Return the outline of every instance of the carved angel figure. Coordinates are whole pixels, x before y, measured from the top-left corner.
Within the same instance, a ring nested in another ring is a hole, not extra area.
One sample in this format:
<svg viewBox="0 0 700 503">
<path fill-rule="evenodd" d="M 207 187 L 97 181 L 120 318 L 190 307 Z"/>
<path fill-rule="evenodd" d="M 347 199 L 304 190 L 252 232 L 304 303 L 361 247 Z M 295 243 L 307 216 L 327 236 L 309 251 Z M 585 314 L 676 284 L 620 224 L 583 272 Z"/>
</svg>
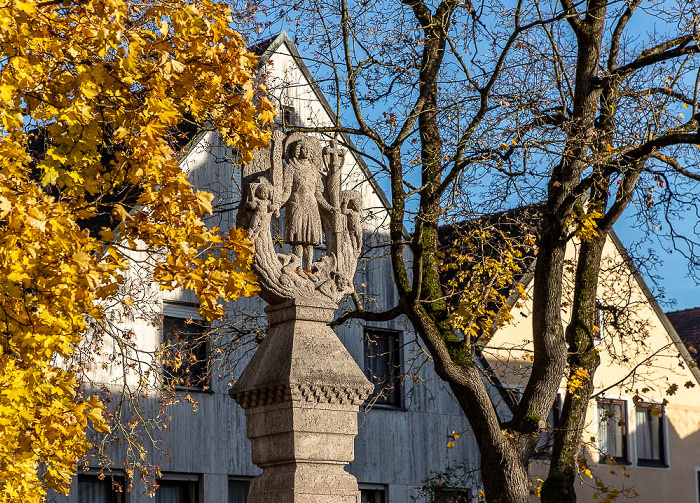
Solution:
<svg viewBox="0 0 700 503">
<path fill-rule="evenodd" d="M 312 157 L 310 150 L 304 143 L 302 139 L 294 142 L 288 147 L 287 156 L 288 161 L 284 178 L 284 189 L 282 200 L 286 209 L 284 227 L 284 242 L 290 244 L 295 255 L 302 259 L 303 268 L 310 269 L 313 261 L 313 247 L 322 243 L 323 233 L 320 208 L 329 213 L 335 212 L 323 195 L 324 188 L 320 171 L 315 165 L 318 161 Z"/>
</svg>

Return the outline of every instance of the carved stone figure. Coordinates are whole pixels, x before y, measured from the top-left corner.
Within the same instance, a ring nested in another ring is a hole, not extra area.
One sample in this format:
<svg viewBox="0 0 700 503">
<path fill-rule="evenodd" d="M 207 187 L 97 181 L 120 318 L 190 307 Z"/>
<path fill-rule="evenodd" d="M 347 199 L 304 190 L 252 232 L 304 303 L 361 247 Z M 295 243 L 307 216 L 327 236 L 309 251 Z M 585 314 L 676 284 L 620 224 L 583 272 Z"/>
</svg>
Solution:
<svg viewBox="0 0 700 503">
<path fill-rule="evenodd" d="M 289 144 L 287 151 L 288 162 L 284 173 L 284 191 L 282 197 L 286 211 L 284 222 L 284 242 L 292 246 L 293 253 L 302 259 L 302 263 L 305 268 L 310 269 L 313 261 L 313 247 L 323 242 L 321 218 L 319 208 L 331 213 L 335 210 L 326 200 L 323 194 L 324 188 L 319 167 L 314 160 L 309 148 L 302 139 Z"/>
<path fill-rule="evenodd" d="M 262 230 L 265 219 L 264 215 L 270 211 L 273 217 L 279 216 L 279 212 L 273 202 L 273 196 L 272 187 L 266 179 L 262 179 L 258 182 L 251 185 L 251 190 L 252 196 L 246 202 L 246 208 L 252 212 L 252 217 L 247 229 L 252 239 Z"/>
<path fill-rule="evenodd" d="M 341 211 L 346 216 L 347 224 L 347 231 L 352 239 L 351 242 L 355 250 L 359 250 L 362 245 L 362 229 L 360 216 L 361 216 L 362 205 L 360 192 L 355 191 L 344 191 L 341 203 Z"/>
<path fill-rule="evenodd" d="M 341 172 L 345 153 L 334 140 L 323 150 L 318 139 L 299 133 L 284 134 L 276 131 L 268 148 L 257 152 L 252 163 L 243 168 L 242 203 L 239 209 L 238 224 L 248 230 L 256 250 L 256 269 L 262 288 L 261 296 L 269 302 L 306 298 L 311 294 L 318 301 L 336 305 L 345 294 L 353 291 L 352 281 L 362 244 L 361 212 L 362 206 L 359 191 L 341 191 Z M 282 241 L 290 246 L 291 254 L 277 248 L 270 231 L 271 218 L 279 216 L 280 208 L 284 210 Z M 325 258 L 314 262 L 314 248 L 326 242 Z"/>
<path fill-rule="evenodd" d="M 345 294 L 353 291 L 353 277 L 362 245 L 361 200 L 359 191 L 341 191 L 341 171 L 345 153 L 334 141 L 323 150 L 318 140 L 299 133 L 286 134 L 276 131 L 268 149 L 256 152 L 253 162 L 243 169 L 242 198 L 237 223 L 247 229 L 255 247 L 256 261 L 254 266 L 261 284 L 261 296 L 270 304 L 266 309 L 269 325 L 264 339 L 229 394 L 245 409 L 253 462 L 264 471 L 251 482 L 248 503 L 359 503 L 361 498 L 356 479 L 343 468 L 353 459 L 358 408 L 374 388 L 328 324 L 333 319 L 337 304 Z M 271 219 L 280 215 L 281 209 L 285 214 L 281 237 L 272 238 Z M 314 247 L 326 244 L 322 257 L 314 262 Z"/>
</svg>

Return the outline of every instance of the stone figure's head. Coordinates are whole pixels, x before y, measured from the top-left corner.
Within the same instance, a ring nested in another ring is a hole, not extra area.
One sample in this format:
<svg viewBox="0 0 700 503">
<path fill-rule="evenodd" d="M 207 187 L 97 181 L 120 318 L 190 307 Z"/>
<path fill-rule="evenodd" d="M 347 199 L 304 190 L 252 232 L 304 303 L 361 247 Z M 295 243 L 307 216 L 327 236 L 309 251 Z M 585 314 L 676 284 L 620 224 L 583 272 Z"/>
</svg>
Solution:
<svg viewBox="0 0 700 503">
<path fill-rule="evenodd" d="M 257 199 L 262 200 L 266 200 L 271 199 L 271 192 L 268 186 L 264 183 L 257 183 L 254 190 L 254 195 Z"/>
<path fill-rule="evenodd" d="M 301 161 L 316 166 L 320 171 L 322 168 L 322 150 L 320 142 L 316 139 L 305 134 L 297 132 L 293 132 L 288 135 L 284 141 L 284 159 L 288 162 Z"/>
<path fill-rule="evenodd" d="M 360 212 L 362 209 L 362 204 L 361 195 L 358 191 L 352 190 L 342 192 L 341 207 L 346 211 Z"/>
<path fill-rule="evenodd" d="M 310 150 L 303 141 L 299 140 L 292 143 L 289 147 L 287 156 L 289 160 L 295 159 L 302 160 L 309 159 L 313 161 Z"/>
</svg>

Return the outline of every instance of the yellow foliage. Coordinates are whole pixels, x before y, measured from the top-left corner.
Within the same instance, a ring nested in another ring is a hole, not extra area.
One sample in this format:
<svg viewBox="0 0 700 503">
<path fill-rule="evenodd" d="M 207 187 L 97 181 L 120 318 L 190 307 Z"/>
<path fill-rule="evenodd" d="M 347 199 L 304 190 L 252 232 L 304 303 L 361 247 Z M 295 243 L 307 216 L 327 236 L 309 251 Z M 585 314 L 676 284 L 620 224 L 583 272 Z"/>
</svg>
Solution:
<svg viewBox="0 0 700 503">
<path fill-rule="evenodd" d="M 604 215 L 599 211 L 590 207 L 587 212 L 577 209 L 574 210 L 571 217 L 575 226 L 575 233 L 582 241 L 589 241 L 599 235 L 597 221 Z"/>
<path fill-rule="evenodd" d="M 574 397 L 578 397 L 577 391 L 581 388 L 586 381 L 590 381 L 590 375 L 587 370 L 580 367 L 575 367 L 569 378 L 567 382 L 567 389 Z"/>
<path fill-rule="evenodd" d="M 517 290 L 521 300 L 528 298 L 523 287 L 517 280 L 522 272 L 522 252 L 519 246 L 499 231 L 497 236 L 491 236 L 489 232 L 475 229 L 455 243 L 453 249 L 449 250 L 449 259 L 444 261 L 442 267 L 447 270 L 457 269 L 447 286 L 458 293 L 458 303 L 451 316 L 452 323 L 470 337 L 489 337 L 494 329 L 502 327 L 512 320 L 508 298 L 512 291 Z M 483 256 L 480 251 L 480 243 L 494 240 L 503 244 L 499 253 L 492 256 Z"/>
<path fill-rule="evenodd" d="M 89 423 L 98 433 L 109 430 L 98 398 L 81 398 L 74 374 L 56 362 L 69 357 L 80 341 L 89 319 L 102 319 L 105 298 L 115 294 L 125 277 L 127 246 L 138 242 L 153 251 L 154 275 L 164 288 L 191 287 L 201 299 L 202 315 L 210 319 L 221 314 L 220 301 L 254 294 L 257 288 L 251 271 L 252 245 L 243 232 L 235 229 L 223 239 L 201 219 L 212 211 L 210 195 L 194 191 L 177 162 L 173 148 L 178 124 L 188 120 L 217 127 L 245 161 L 252 159 L 252 150 L 265 144 L 270 134 L 262 128 L 274 118 L 274 108 L 253 81 L 256 59 L 245 47 L 241 36 L 232 30 L 232 10 L 212 0 L 168 0 L 156 3 L 131 3 L 125 0 L 86 0 L 78 3 L 7 0 L 0 14 L 0 123 L 3 129 L 0 138 L 0 488 L 0 503 L 43 501 L 46 488 L 66 493 L 77 462 L 92 447 L 85 433 Z M 79 221 L 99 219 L 114 225 L 92 233 L 80 226 Z"/>
</svg>

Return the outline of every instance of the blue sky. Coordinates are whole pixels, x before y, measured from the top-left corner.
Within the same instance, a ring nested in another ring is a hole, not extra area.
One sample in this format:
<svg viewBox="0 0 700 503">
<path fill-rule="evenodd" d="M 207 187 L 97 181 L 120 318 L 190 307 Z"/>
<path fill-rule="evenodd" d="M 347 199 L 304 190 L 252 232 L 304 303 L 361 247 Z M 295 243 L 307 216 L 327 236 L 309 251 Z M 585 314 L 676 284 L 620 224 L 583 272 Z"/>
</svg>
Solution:
<svg viewBox="0 0 700 503">
<path fill-rule="evenodd" d="M 700 288 L 693 279 L 689 277 L 688 262 L 678 251 L 667 252 L 668 242 L 662 231 L 658 236 L 653 236 L 640 247 L 641 252 L 650 249 L 658 256 L 659 262 L 651 272 L 657 279 L 650 278 L 650 272 L 643 269 L 640 271 L 648 285 L 656 296 L 664 312 L 700 307 Z M 629 210 L 615 226 L 615 230 L 625 246 L 630 247 L 646 236 L 638 229 L 633 228 L 635 216 Z M 681 230 L 692 231 L 692 226 L 696 224 L 688 217 L 686 220 L 674 222 Z"/>
</svg>

